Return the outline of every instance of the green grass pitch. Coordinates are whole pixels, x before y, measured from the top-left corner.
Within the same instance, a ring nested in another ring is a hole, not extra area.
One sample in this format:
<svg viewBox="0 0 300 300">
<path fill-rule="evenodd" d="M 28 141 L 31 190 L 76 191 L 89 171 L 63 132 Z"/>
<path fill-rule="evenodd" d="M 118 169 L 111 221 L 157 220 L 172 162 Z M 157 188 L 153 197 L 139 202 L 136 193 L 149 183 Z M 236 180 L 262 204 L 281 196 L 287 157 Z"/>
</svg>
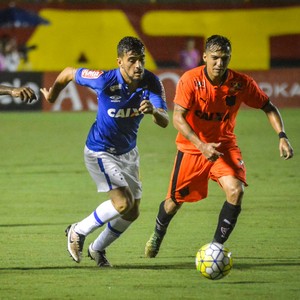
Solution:
<svg viewBox="0 0 300 300">
<path fill-rule="evenodd" d="M 141 127 L 138 140 L 141 157 L 141 176 L 144 189 L 140 217 L 119 240 L 108 249 L 107 256 L 115 268 L 109 269 L 98 269 L 86 255 L 87 245 L 96 237 L 100 229 L 87 237 L 84 250 L 84 258 L 81 264 L 75 264 L 67 254 L 64 230 L 68 224 L 80 220 L 92 211 L 102 201 L 107 199 L 106 195 L 98 193 L 83 163 L 83 147 L 88 130 L 95 117 L 95 113 L 1 113 L 0 146 L 0 191 L 0 299 L 105 299 L 156 300 L 181 299 L 300 299 L 300 258 L 299 225 L 300 203 L 300 160 L 298 154 L 300 148 L 299 127 L 300 109 L 282 109 L 286 130 L 295 151 L 295 158 L 286 162 L 279 158 L 278 140 L 263 112 L 248 109 L 239 113 L 236 131 L 248 172 L 248 183 L 243 202 L 243 210 L 235 230 L 226 245 L 233 253 L 233 269 L 229 275 L 220 281 L 210 281 L 200 276 L 195 269 L 194 260 L 198 248 L 212 239 L 221 205 L 225 199 L 223 193 L 216 183 L 211 182 L 208 198 L 198 203 L 185 205 L 171 224 L 158 257 L 154 259 L 144 259 L 144 246 L 153 230 L 159 203 L 163 200 L 166 192 L 175 152 L 174 140 L 176 132 L 171 123 L 165 130 L 153 125 L 151 117 L 146 116 Z"/>
</svg>

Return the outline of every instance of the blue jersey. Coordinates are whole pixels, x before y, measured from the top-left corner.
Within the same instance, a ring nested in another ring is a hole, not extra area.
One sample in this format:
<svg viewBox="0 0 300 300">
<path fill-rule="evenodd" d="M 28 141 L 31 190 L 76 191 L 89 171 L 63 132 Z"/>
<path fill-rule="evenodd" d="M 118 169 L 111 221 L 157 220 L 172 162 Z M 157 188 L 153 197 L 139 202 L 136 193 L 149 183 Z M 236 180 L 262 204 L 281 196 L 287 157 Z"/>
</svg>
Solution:
<svg viewBox="0 0 300 300">
<path fill-rule="evenodd" d="M 161 108 L 167 111 L 164 88 L 158 77 L 149 71 L 145 70 L 143 78 L 140 82 L 138 87 L 135 92 L 130 93 L 128 87 L 121 74 L 119 69 L 115 69 L 108 71 L 91 70 L 82 68 L 77 70 L 75 78 L 77 84 L 89 87 L 95 91 L 97 95 L 98 105 L 96 120 L 93 124 L 90 130 L 86 141 L 86 145 L 89 149 L 97 152 L 103 151 L 118 155 L 126 153 L 133 149 L 136 145 L 138 128 L 144 115 L 138 111 L 140 104 L 143 99 L 149 99 L 155 108 Z"/>
</svg>

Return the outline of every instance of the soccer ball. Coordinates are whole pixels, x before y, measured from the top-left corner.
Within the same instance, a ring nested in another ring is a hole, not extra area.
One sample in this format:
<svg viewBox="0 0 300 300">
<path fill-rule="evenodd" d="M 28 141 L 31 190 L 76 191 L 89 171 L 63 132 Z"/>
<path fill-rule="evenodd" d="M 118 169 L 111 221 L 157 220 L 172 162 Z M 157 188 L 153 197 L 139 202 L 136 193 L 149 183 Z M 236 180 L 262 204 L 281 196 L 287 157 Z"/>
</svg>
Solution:
<svg viewBox="0 0 300 300">
<path fill-rule="evenodd" d="M 201 247 L 196 254 L 196 258 L 195 262 L 196 264 L 196 268 L 204 277 L 212 280 L 216 280 L 220 279 L 229 274 L 230 270 L 232 269 L 233 263 L 231 255 L 228 248 L 224 247 L 224 245 L 216 242 L 212 242 Z"/>
</svg>

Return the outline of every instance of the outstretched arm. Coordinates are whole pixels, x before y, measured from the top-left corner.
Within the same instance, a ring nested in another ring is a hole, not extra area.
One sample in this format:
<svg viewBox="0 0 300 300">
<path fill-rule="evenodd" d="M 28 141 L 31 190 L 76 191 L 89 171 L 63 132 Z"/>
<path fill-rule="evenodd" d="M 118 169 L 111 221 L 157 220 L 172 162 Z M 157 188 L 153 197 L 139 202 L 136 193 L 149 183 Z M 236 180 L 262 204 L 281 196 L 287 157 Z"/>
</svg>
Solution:
<svg viewBox="0 0 300 300">
<path fill-rule="evenodd" d="M 284 158 L 285 160 L 289 159 L 293 157 L 293 149 L 285 133 L 283 120 L 280 113 L 278 109 L 272 102 L 268 102 L 262 109 L 266 114 L 269 121 L 275 131 L 279 136 L 279 148 L 280 156 Z"/>
<path fill-rule="evenodd" d="M 17 97 L 21 99 L 22 101 L 28 103 L 26 102 L 31 103 L 32 101 L 37 99 L 37 97 L 34 91 L 29 87 L 22 87 L 18 88 L 6 86 L 4 85 L 0 85 L 0 95 L 9 95 L 13 97 Z"/>
<path fill-rule="evenodd" d="M 58 75 L 52 87 L 50 87 L 48 91 L 46 88 L 42 88 L 41 91 L 45 98 L 49 103 L 54 103 L 56 100 L 59 94 L 67 85 L 70 81 L 74 80 L 75 76 L 76 70 L 75 68 L 67 67 Z"/>
</svg>

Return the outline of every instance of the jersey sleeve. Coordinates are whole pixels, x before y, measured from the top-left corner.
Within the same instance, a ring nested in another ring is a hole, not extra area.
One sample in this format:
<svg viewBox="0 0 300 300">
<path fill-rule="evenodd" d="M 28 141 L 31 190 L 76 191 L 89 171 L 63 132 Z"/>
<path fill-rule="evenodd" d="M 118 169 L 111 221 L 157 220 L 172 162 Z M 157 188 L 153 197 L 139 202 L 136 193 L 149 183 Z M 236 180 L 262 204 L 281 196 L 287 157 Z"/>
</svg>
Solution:
<svg viewBox="0 0 300 300">
<path fill-rule="evenodd" d="M 175 95 L 174 102 L 175 103 L 181 106 L 186 109 L 190 109 L 190 108 L 193 104 L 194 95 L 195 89 L 190 78 L 190 76 L 188 76 L 188 73 L 185 73 L 179 80 L 176 87 L 176 91 Z"/>
<path fill-rule="evenodd" d="M 246 77 L 247 83 L 247 93 L 245 94 L 244 101 L 243 101 L 247 106 L 260 109 L 261 108 L 269 101 L 269 97 L 260 89 L 258 85 L 254 80 L 254 79 L 248 76 Z"/>
<path fill-rule="evenodd" d="M 149 98 L 150 101 L 155 108 L 159 108 L 163 109 L 167 111 L 167 108 L 165 91 L 164 87 L 161 81 L 158 77 L 155 76 L 152 86 L 148 91 L 148 95 L 146 95 L 142 96 L 146 99 Z"/>
<path fill-rule="evenodd" d="M 75 80 L 77 84 L 84 86 L 91 87 L 89 88 L 95 89 L 100 86 L 101 86 L 101 76 L 103 76 L 104 72 L 105 71 L 97 70 L 92 70 L 84 68 L 78 68 L 75 75 Z"/>
</svg>

